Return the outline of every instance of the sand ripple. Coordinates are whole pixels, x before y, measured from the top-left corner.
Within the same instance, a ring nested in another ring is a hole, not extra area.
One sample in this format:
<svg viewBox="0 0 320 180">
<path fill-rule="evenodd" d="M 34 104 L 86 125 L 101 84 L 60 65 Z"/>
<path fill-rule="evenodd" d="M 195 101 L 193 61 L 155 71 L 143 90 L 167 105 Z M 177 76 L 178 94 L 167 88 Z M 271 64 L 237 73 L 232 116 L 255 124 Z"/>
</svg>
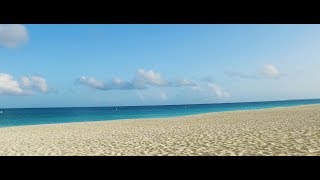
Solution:
<svg viewBox="0 0 320 180">
<path fill-rule="evenodd" d="M 167 156 L 172 155 L 289 155 L 320 155 L 320 105 L 310 105 L 285 108 L 276 108 L 263 110 L 249 111 L 241 111 L 218 113 L 212 113 L 174 118 L 170 118 L 147 120 L 131 120 L 61 124 L 29 126 L 20 127 L 0 128 L 0 155 L 163 155 Z"/>
</svg>

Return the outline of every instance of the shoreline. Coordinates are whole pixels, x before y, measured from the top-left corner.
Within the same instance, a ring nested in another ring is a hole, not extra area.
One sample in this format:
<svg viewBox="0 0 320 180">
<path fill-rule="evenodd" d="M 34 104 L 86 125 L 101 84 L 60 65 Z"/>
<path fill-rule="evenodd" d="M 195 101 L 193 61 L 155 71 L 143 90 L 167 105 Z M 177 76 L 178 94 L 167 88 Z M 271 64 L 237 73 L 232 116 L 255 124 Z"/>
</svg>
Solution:
<svg viewBox="0 0 320 180">
<path fill-rule="evenodd" d="M 185 156 L 192 155 L 232 155 L 283 155 L 287 156 L 298 155 L 320 155 L 320 104 L 312 104 L 287 107 L 281 107 L 262 109 L 204 113 L 200 114 L 184 116 L 164 118 L 130 119 L 121 120 L 63 123 L 4 127 L 0 129 L 0 155 L 47 155 L 54 156 L 61 155 L 65 156 L 84 155 L 170 155 L 174 156 L 179 155 Z"/>
<path fill-rule="evenodd" d="M 57 123 L 41 124 L 20 125 L 8 126 L 0 127 L 0 129 L 5 128 L 23 127 L 38 126 L 62 125 L 67 124 L 88 123 L 105 122 L 124 121 L 130 121 L 149 120 L 147 121 L 154 120 L 162 120 L 169 119 L 167 120 L 184 117 L 186 118 L 194 116 L 210 114 L 227 113 L 239 112 L 256 111 L 261 111 L 271 109 L 277 109 L 286 108 L 310 106 L 320 106 L 320 104 L 308 104 L 306 105 L 298 105 L 282 107 L 273 107 L 257 109 L 243 110 L 232 110 L 228 111 L 212 112 L 208 112 L 195 114 L 187 115 L 182 115 L 166 117 L 158 117 L 138 118 L 133 118 L 121 119 L 99 120 L 89 121 L 91 120 L 85 121 L 65 122 L 61 123 Z"/>
</svg>

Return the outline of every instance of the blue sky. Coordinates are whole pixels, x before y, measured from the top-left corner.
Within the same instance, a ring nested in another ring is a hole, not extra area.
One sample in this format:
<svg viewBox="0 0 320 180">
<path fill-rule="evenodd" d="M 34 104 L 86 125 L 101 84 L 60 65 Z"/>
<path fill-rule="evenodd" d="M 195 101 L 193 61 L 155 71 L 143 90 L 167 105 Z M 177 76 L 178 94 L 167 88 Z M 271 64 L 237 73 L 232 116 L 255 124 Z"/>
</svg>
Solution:
<svg viewBox="0 0 320 180">
<path fill-rule="evenodd" d="M 320 98 L 319 72 L 320 64 L 320 25 L 314 25 L 0 25 L 0 107 L 40 107 L 137 105 L 207 103 L 272 100 L 310 98 Z"/>
</svg>

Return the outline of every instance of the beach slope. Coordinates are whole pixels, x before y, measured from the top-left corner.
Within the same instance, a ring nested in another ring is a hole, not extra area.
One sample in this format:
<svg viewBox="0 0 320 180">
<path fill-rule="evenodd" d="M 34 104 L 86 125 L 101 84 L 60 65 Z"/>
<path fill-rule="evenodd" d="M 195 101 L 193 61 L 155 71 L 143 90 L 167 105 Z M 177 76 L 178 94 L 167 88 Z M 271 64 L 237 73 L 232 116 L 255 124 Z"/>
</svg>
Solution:
<svg viewBox="0 0 320 180">
<path fill-rule="evenodd" d="M 0 128 L 0 155 L 320 155 L 320 105 L 307 105 L 285 108 L 277 108 L 258 110 L 211 113 L 171 118 L 161 118 L 138 120 L 123 120 L 43 125 L 12 127 Z"/>
</svg>

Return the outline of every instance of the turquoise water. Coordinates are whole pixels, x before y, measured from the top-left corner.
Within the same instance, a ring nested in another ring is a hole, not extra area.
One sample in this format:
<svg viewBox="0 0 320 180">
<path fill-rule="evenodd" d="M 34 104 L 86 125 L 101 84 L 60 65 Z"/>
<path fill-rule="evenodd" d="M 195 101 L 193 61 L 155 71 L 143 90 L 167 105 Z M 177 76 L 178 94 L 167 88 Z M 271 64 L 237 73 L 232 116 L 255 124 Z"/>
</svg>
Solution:
<svg viewBox="0 0 320 180">
<path fill-rule="evenodd" d="M 149 106 L 132 106 L 110 107 L 79 107 L 57 108 L 20 108 L 0 109 L 0 127 L 17 126 L 25 125 L 46 124 L 58 123 L 75 122 L 97 121 L 108 120 L 144 118 L 172 117 L 177 116 L 189 115 L 212 112 L 218 112 L 240 110 L 245 110 L 260 109 L 276 107 L 285 107 L 301 105 L 316 104 L 320 104 L 320 99 L 310 99 L 306 100 L 293 100 L 279 101 L 257 102 L 234 103 L 212 104 L 175 105 Z"/>
</svg>

